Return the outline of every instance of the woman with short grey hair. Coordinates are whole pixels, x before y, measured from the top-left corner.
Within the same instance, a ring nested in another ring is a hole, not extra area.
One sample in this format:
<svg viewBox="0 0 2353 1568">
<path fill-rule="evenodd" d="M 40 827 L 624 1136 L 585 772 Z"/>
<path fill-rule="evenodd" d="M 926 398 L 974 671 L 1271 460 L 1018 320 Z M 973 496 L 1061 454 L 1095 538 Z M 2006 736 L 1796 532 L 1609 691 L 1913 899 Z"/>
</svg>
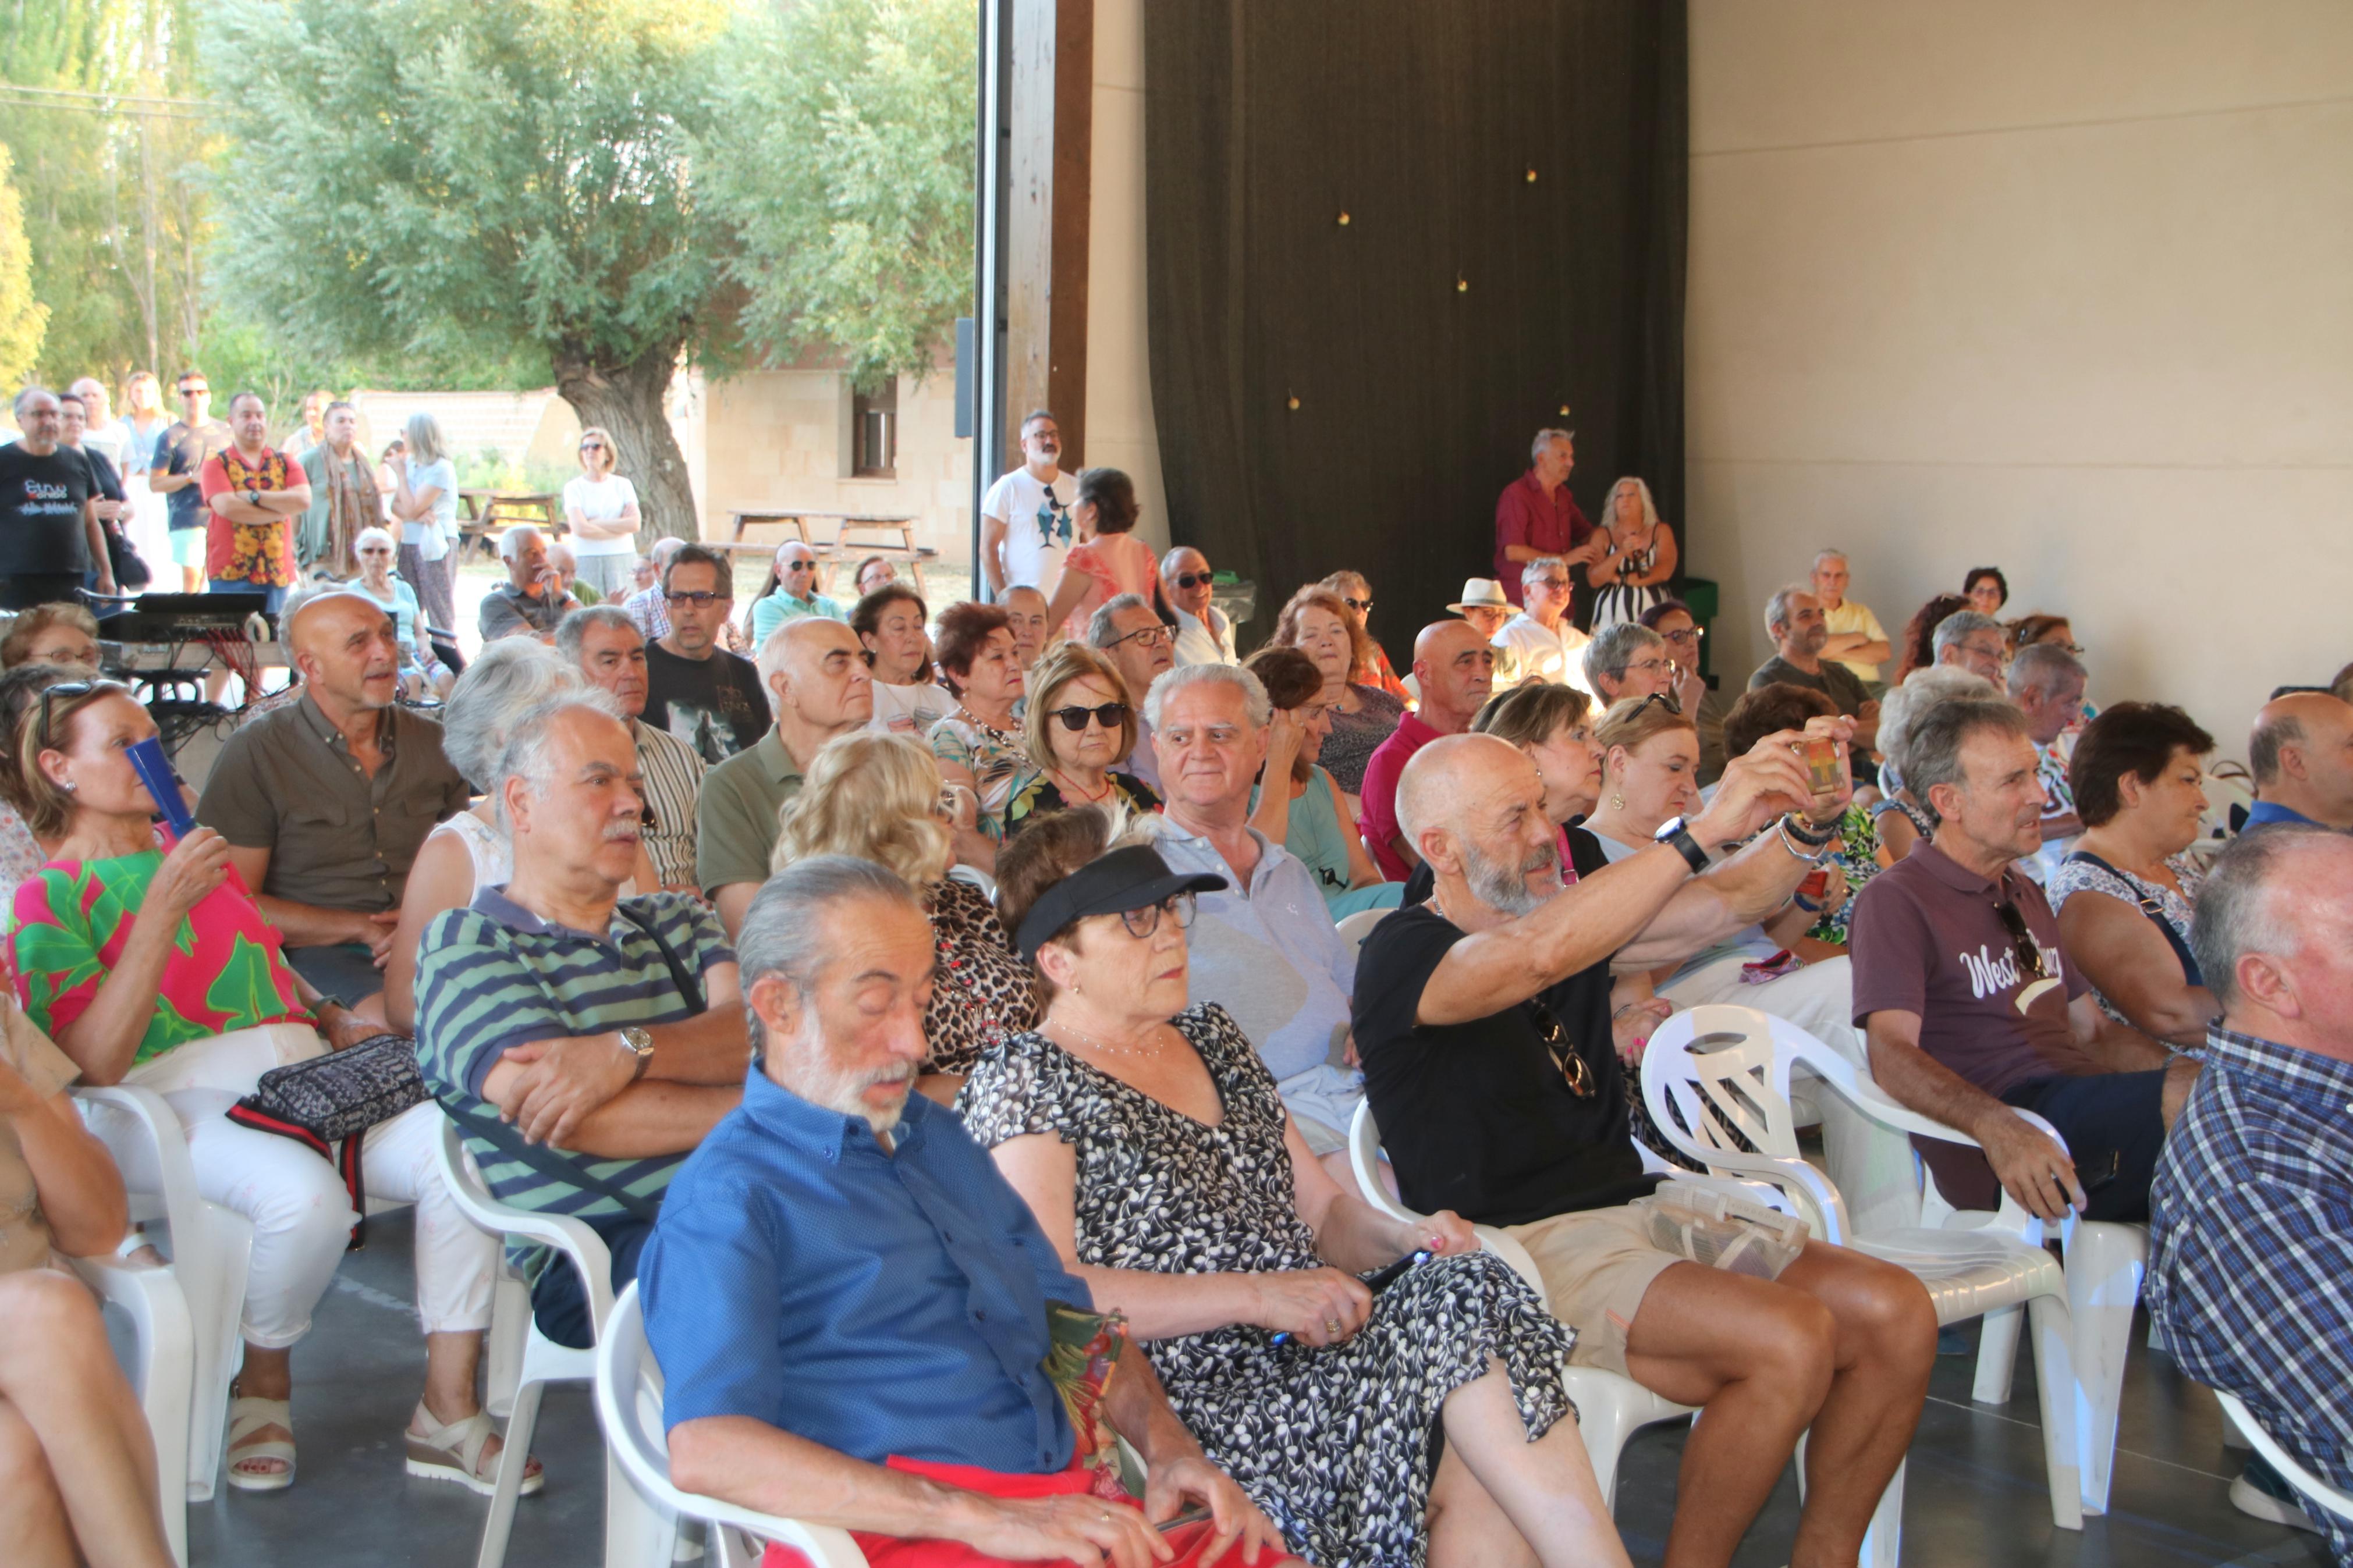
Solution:
<svg viewBox="0 0 2353 1568">
<path fill-rule="evenodd" d="M 400 914 L 385 963 L 385 1011 L 394 1027 L 413 1032 L 417 1017 L 416 971 L 421 938 L 429 921 L 446 910 L 468 906 L 480 888 L 502 886 L 512 875 L 512 848 L 506 828 L 497 818 L 494 797 L 487 795 L 436 827 L 420 847 L 404 887 Z M 620 711 L 603 692 L 587 690 L 576 665 L 535 640 L 510 638 L 492 643 L 473 661 L 453 688 L 443 714 L 443 752 L 477 790 L 495 791 L 502 752 L 518 720 L 548 699 L 570 692 L 596 700 L 617 718 Z M 623 889 L 624 896 L 660 887 L 640 845 L 638 873 Z"/>
<path fill-rule="evenodd" d="M 453 595 L 453 553 L 459 538 L 457 523 L 458 479 L 442 431 L 433 415 L 419 409 L 406 421 L 403 447 L 386 453 L 386 464 L 394 485 L 388 503 L 399 542 L 398 570 L 417 593 L 429 626 L 453 635 L 458 626 Z"/>
</svg>

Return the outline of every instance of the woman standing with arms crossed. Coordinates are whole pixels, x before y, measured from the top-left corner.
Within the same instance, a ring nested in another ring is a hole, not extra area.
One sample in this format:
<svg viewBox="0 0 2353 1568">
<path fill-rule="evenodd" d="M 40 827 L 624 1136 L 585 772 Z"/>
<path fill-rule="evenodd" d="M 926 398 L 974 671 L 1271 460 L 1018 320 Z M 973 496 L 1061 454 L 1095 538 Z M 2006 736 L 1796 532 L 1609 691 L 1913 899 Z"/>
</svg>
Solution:
<svg viewBox="0 0 2353 1568">
<path fill-rule="evenodd" d="M 1601 534 L 1606 541 L 1606 553 L 1584 567 L 1588 583 L 1595 594 L 1590 629 L 1596 633 L 1618 622 L 1640 622 L 1646 612 L 1662 600 L 1678 564 L 1678 549 L 1672 531 L 1661 522 L 1646 481 L 1629 476 L 1617 480 L 1604 504 Z"/>
<path fill-rule="evenodd" d="M 635 536 L 641 523 L 638 500 L 630 480 L 614 472 L 618 453 L 609 431 L 590 426 L 582 431 L 577 452 L 582 474 L 567 480 L 563 492 L 565 513 L 579 575 L 609 602 L 627 595 L 636 554 Z"/>
</svg>

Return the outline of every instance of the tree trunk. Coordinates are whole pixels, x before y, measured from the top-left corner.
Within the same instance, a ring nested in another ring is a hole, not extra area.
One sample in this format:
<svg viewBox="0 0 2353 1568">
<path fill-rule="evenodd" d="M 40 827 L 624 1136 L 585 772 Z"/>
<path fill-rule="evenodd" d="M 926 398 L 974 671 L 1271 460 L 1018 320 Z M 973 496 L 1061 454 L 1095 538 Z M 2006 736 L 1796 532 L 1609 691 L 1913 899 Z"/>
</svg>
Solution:
<svg viewBox="0 0 2353 1568">
<path fill-rule="evenodd" d="M 580 358 L 558 354 L 554 366 L 558 392 L 575 410 L 583 426 L 600 426 L 613 435 L 617 472 L 631 480 L 638 498 L 642 522 L 637 537 L 640 553 L 664 534 L 692 541 L 700 537 L 688 468 L 667 416 L 667 396 L 677 364 L 677 344 L 664 344 L 649 350 L 634 362 L 617 366 L 598 366 Z"/>
</svg>

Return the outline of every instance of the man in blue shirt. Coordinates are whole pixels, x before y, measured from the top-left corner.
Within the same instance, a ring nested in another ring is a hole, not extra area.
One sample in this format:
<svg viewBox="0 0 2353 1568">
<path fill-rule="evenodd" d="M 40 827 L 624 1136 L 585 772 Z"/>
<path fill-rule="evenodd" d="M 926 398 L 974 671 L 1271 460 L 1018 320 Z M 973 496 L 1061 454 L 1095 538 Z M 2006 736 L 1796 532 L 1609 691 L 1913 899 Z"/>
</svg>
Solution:
<svg viewBox="0 0 2353 1568">
<path fill-rule="evenodd" d="M 718 1124 L 677 1174 L 639 1271 L 649 1343 L 663 1370 L 672 1479 L 684 1489 L 873 1536 L 962 1542 L 987 1561 L 1072 1558 L 1144 1563 L 1158 1557 L 1155 1526 L 1193 1503 L 1210 1510 L 1209 1556 L 1239 1539 L 1250 1563 L 1276 1531 L 1177 1422 L 1142 1354 L 1120 1356 L 1101 1406 L 1109 1425 L 1139 1450 L 1150 1471 L 1142 1511 L 1090 1494 L 1073 1423 L 1048 1371 L 1050 1301 L 1088 1309 L 1091 1295 L 952 1112 L 910 1092 L 927 1049 L 922 1025 L 936 962 L 929 917 L 901 878 L 869 861 L 818 856 L 773 877 L 751 903 L 737 943 L 756 1053 L 742 1106 Z"/>
<path fill-rule="evenodd" d="M 2353 1489 L 2353 1416 L 2344 1394 L 2353 1379 L 2353 841 L 2315 825 L 2286 825 L 2241 837 L 2219 857 L 2200 894 L 2190 943 L 2223 1016 L 2210 1026 L 2202 1072 L 2172 1132 L 2152 1184 L 2152 1235 L 2145 1299 L 2169 1353 L 2190 1377 L 2239 1396 L 2260 1425 L 2325 1482 Z M 2282 1485 L 2263 1486 L 2253 1464 L 2231 1493 L 2243 1511 L 2310 1528 Z M 2353 1523 L 2314 1509 L 2337 1563 L 2353 1563 Z"/>
<path fill-rule="evenodd" d="M 2249 829 L 2278 823 L 2309 823 L 2340 830 L 2353 829 L 2353 707 L 2325 691 L 2298 691 L 2277 697 L 2260 710 L 2249 742 L 2249 766 L 2261 797 L 2249 812 L 2244 826 Z"/>
</svg>

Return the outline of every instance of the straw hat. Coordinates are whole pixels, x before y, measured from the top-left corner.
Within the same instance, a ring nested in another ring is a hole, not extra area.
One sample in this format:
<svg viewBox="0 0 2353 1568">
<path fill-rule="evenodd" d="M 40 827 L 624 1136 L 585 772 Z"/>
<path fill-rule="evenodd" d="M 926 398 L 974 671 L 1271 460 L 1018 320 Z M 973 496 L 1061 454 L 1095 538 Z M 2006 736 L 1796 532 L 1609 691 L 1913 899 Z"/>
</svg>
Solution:
<svg viewBox="0 0 2353 1568">
<path fill-rule="evenodd" d="M 1466 579 L 1462 591 L 1461 600 L 1447 606 L 1451 612 L 1461 614 L 1472 608 L 1513 608 L 1501 585 L 1496 580 L 1473 577 Z"/>
</svg>

